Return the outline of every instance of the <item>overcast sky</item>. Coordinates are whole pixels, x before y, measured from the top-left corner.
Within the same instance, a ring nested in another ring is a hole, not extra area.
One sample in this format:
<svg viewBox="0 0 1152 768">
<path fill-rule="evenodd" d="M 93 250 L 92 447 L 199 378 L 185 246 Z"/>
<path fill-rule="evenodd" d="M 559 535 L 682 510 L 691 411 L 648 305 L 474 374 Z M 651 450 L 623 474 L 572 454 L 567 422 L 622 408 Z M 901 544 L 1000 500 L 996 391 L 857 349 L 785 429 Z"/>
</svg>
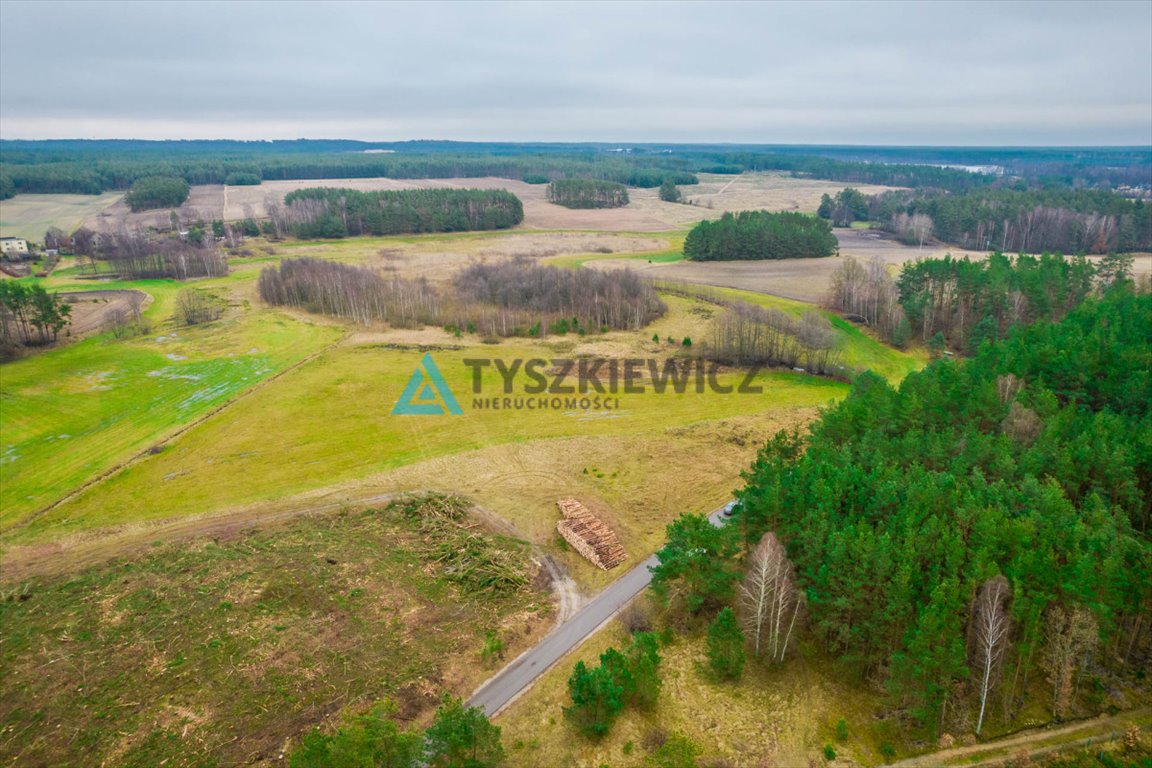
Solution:
<svg viewBox="0 0 1152 768">
<path fill-rule="evenodd" d="M 5 138 L 309 138 L 806 143 L 893 144 L 1151 144 L 1152 140 L 1152 2 L 957 3 L 545 3 L 67 2 L 0 0 L 0 134 Z"/>
</svg>

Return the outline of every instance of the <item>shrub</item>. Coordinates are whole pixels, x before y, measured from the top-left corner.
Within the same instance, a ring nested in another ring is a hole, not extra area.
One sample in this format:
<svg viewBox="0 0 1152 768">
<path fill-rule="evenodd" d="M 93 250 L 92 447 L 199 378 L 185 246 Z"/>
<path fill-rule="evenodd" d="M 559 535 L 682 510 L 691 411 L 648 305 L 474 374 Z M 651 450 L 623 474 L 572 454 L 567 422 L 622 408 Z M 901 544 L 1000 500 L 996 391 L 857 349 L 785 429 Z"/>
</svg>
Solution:
<svg viewBox="0 0 1152 768">
<path fill-rule="evenodd" d="M 831 744 L 826 744 L 823 749 L 823 755 L 827 761 L 835 761 L 837 754 L 835 750 Z"/>
</svg>

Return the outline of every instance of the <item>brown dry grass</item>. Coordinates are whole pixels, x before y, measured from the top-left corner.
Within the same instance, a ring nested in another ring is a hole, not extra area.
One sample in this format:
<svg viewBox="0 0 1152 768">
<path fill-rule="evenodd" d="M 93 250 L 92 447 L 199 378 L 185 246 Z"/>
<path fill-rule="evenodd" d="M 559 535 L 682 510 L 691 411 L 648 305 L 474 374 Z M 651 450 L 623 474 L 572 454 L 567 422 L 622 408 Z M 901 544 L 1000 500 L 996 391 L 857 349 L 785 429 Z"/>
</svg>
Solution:
<svg viewBox="0 0 1152 768">
<path fill-rule="evenodd" d="M 309 187 L 341 187 L 366 191 L 426 188 L 460 188 L 507 189 L 524 201 L 525 217 L 522 229 L 556 229 L 625 232 L 660 232 L 684 229 L 703 219 L 716 218 L 726 211 L 753 209 L 815 211 L 823 193 L 833 194 L 846 186 L 842 183 L 793 178 L 781 173 L 751 173 L 735 176 L 699 174 L 700 184 L 682 187 L 686 197 L 698 205 L 671 204 L 659 200 L 656 189 L 629 189 L 631 203 L 624 208 L 602 210 L 574 210 L 546 202 L 545 186 L 491 177 L 463 179 L 344 179 L 267 181 L 258 186 L 230 186 L 210 185 L 193 187 L 189 200 L 177 211 L 182 219 L 217 219 L 236 220 L 251 216 L 258 218 L 266 215 L 265 202 L 269 195 L 281 198 L 292 190 Z M 168 210 L 132 213 L 121 200 L 87 221 L 87 225 L 111 231 L 123 224 L 134 226 L 168 226 Z M 866 194 L 874 194 L 891 188 L 867 184 L 858 188 Z"/>
<path fill-rule="evenodd" d="M 753 768 L 764 766 L 808 766 L 812 758 L 822 765 L 821 745 L 832 740 L 833 725 L 841 716 L 847 719 L 853 736 L 847 744 L 836 743 L 839 764 L 875 764 L 879 755 L 865 734 L 879 699 L 861 686 L 850 684 L 796 656 L 778 668 L 748 660 L 743 678 L 735 684 L 713 682 L 705 670 L 705 643 L 701 633 L 680 637 L 661 649 L 663 687 L 653 712 L 626 710 L 601 742 L 583 738 L 565 720 L 563 709 L 569 702 L 565 683 L 577 660 L 593 665 L 608 646 L 624 647 L 628 639 L 619 624 L 615 622 L 561 662 L 495 720 L 502 728 L 510 766 L 568 766 L 586 768 L 604 765 L 623 767 L 643 765 L 656 735 L 684 734 L 702 749 L 701 763 Z"/>
</svg>

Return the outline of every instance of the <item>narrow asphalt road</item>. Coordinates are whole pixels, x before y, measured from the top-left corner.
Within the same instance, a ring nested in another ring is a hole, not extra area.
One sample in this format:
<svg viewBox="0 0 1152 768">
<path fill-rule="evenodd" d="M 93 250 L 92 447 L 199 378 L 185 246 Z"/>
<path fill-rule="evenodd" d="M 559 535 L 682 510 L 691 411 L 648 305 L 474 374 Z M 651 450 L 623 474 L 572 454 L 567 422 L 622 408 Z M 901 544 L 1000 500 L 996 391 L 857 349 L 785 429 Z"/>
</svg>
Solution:
<svg viewBox="0 0 1152 768">
<path fill-rule="evenodd" d="M 657 565 L 658 559 L 653 555 L 630 570 L 604 590 L 567 621 L 560 625 L 534 647 L 522 654 L 479 688 L 467 702 L 468 706 L 481 707 L 489 717 L 494 716 L 530 686 L 565 655 L 594 633 L 630 601 L 648 586 L 651 580 L 650 568 Z M 713 525 L 722 525 L 724 521 L 720 508 L 708 516 Z"/>
</svg>

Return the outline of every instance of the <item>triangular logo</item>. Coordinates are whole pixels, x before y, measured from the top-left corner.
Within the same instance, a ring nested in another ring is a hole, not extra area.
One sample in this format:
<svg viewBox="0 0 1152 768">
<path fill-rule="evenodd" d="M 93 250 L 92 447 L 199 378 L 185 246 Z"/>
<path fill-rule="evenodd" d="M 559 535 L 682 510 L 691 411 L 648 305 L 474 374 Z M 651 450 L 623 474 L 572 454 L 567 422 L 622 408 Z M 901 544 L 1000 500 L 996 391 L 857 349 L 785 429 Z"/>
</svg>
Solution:
<svg viewBox="0 0 1152 768">
<path fill-rule="evenodd" d="M 461 415 L 463 412 L 429 353 L 426 353 L 420 364 L 413 373 L 399 400 L 391 411 L 392 415 L 442 415 L 446 414 Z"/>
</svg>

